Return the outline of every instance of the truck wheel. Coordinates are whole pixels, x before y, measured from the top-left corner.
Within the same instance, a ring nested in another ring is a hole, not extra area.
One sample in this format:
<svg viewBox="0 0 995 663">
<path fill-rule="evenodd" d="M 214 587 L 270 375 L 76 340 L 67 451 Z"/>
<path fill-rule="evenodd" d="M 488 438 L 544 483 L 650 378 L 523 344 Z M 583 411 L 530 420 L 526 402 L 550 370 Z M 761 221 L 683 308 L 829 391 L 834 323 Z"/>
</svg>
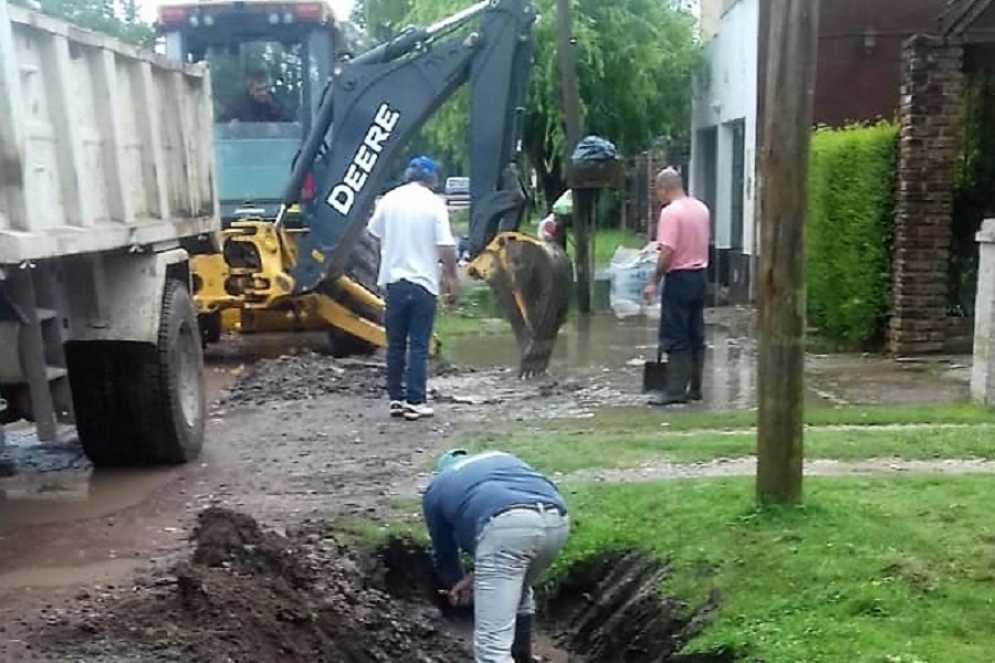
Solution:
<svg viewBox="0 0 995 663">
<path fill-rule="evenodd" d="M 176 279 L 167 279 L 162 305 L 157 346 L 145 356 L 134 393 L 143 414 L 141 418 L 143 454 L 147 463 L 173 465 L 185 463 L 197 457 L 202 447 L 207 406 L 205 394 L 203 353 L 196 312 L 192 298 L 184 284 Z"/>
<path fill-rule="evenodd" d="M 162 305 L 157 345 L 120 342 L 83 342 L 67 344 L 66 352 L 78 434 L 85 452 L 95 466 L 145 466 L 182 464 L 197 457 L 202 449 L 206 409 L 203 369 L 203 354 L 196 313 L 188 291 L 181 282 L 167 278 Z"/>
<path fill-rule="evenodd" d="M 351 278 L 376 293 L 380 259 L 379 241 L 367 231 L 361 237 L 353 251 L 346 272 Z M 375 353 L 379 347 L 354 336 L 343 330 L 331 328 L 327 334 L 332 356 L 338 358 L 353 356 L 368 356 Z M 383 316 L 379 311 L 364 306 L 330 287 L 324 292 L 360 316 L 377 324 L 383 325 Z"/>
<path fill-rule="evenodd" d="M 114 467 L 140 464 L 134 418 L 128 407 L 128 391 L 124 379 L 116 379 L 128 358 L 128 346 L 122 342 L 71 342 L 66 344 L 65 350 L 77 432 L 86 455 L 95 467 Z"/>
</svg>

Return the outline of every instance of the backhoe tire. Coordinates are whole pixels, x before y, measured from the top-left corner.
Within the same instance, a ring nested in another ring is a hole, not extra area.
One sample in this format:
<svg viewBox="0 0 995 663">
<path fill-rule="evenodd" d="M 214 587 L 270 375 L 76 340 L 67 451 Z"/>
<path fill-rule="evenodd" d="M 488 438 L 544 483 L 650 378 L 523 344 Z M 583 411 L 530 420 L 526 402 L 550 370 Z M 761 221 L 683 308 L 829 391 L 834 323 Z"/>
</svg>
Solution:
<svg viewBox="0 0 995 663">
<path fill-rule="evenodd" d="M 77 429 L 84 451 L 96 467 L 180 465 L 196 458 L 202 450 L 206 413 L 203 353 L 196 312 L 187 288 L 181 281 L 167 279 L 162 304 L 157 345 L 125 342 L 80 342 L 67 345 L 67 358 Z"/>
<path fill-rule="evenodd" d="M 220 311 L 198 315 L 198 323 L 202 341 L 202 345 L 206 348 L 210 344 L 216 343 L 220 340 L 222 333 L 222 315 Z"/>
<path fill-rule="evenodd" d="M 349 277 L 373 292 L 377 292 L 377 286 L 380 258 L 379 241 L 368 232 L 364 232 L 353 251 L 346 272 Z M 368 356 L 376 353 L 378 347 L 343 330 L 331 328 L 327 334 L 332 356 L 338 358 L 353 356 Z M 364 318 L 379 325 L 383 325 L 383 317 L 379 311 L 362 305 L 342 293 L 337 293 L 331 287 L 323 291 Z"/>
</svg>

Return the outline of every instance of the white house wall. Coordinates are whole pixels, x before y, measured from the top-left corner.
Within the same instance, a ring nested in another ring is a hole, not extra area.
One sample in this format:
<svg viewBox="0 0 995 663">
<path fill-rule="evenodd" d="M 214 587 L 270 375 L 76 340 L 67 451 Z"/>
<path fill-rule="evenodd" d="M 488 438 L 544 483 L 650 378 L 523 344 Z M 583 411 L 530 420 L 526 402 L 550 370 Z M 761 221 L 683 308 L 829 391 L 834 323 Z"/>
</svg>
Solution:
<svg viewBox="0 0 995 663">
<path fill-rule="evenodd" d="M 731 191 L 733 179 L 733 121 L 743 120 L 745 127 L 745 145 L 742 182 L 743 192 L 742 254 L 754 254 L 755 158 L 757 123 L 757 95 L 759 0 L 737 0 L 722 15 L 715 35 L 706 46 L 708 65 L 707 88 L 702 87 L 696 91 L 692 114 L 692 140 L 689 188 L 694 195 L 703 196 L 707 188 L 703 180 L 707 159 L 697 131 L 713 127 L 717 129 L 716 182 L 713 214 L 715 218 L 715 245 L 717 249 L 729 249 L 736 244 L 732 236 L 733 222 L 733 197 Z"/>
</svg>

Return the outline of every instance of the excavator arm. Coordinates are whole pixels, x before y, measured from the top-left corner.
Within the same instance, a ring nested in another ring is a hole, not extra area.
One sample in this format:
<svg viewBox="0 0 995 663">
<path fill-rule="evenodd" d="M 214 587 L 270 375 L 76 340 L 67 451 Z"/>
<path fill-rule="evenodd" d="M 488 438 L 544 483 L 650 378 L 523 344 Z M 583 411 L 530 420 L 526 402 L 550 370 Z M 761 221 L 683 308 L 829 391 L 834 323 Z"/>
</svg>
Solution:
<svg viewBox="0 0 995 663">
<path fill-rule="evenodd" d="M 340 277 L 359 236 L 363 233 L 375 198 L 388 180 L 390 169 L 425 122 L 463 85 L 469 86 L 470 204 L 470 275 L 487 280 L 514 329 L 520 350 L 519 373 L 524 376 L 545 372 L 566 314 L 571 277 L 570 264 L 560 247 L 517 232 L 531 201 L 518 169 L 523 117 L 533 57 L 535 10 L 527 0 L 485 0 L 427 28 L 409 28 L 393 40 L 335 69 L 311 134 L 303 146 L 285 193 L 285 207 L 294 203 L 309 172 L 318 184 L 314 216 L 306 222 L 309 232 L 298 241 L 298 262 L 290 273 L 296 292 L 309 292 L 320 283 Z"/>
<path fill-rule="evenodd" d="M 470 206 L 470 275 L 488 282 L 516 333 L 520 351 L 519 375 L 545 373 L 560 325 L 565 321 L 571 276 L 569 262 L 559 246 L 518 232 L 531 200 L 518 168 L 524 108 L 532 63 L 535 10 L 528 0 L 484 0 L 427 28 L 408 28 L 392 40 L 335 67 L 309 132 L 297 157 L 272 232 L 255 225 L 253 231 L 269 235 L 251 244 L 270 248 L 270 258 L 281 265 L 277 276 L 259 280 L 255 275 L 274 272 L 266 269 L 253 272 L 259 301 L 308 297 L 331 286 L 351 300 L 375 307 L 379 298 L 348 279 L 347 266 L 364 233 L 376 197 L 387 185 L 393 169 L 420 128 L 461 86 L 469 85 Z M 313 201 L 300 201 L 308 178 L 313 184 Z M 282 230 L 289 216 L 299 215 L 294 233 Z"/>
</svg>

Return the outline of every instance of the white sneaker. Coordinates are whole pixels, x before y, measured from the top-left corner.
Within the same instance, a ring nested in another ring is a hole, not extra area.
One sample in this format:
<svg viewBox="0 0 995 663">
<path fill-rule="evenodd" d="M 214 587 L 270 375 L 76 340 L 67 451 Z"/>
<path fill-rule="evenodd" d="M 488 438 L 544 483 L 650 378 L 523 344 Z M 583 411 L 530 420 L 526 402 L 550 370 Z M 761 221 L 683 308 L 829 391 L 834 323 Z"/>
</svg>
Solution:
<svg viewBox="0 0 995 663">
<path fill-rule="evenodd" d="M 418 404 L 404 403 L 404 417 L 408 420 L 416 420 L 422 418 L 434 416 L 434 411 L 426 403 Z"/>
<path fill-rule="evenodd" d="M 389 406 L 390 410 L 390 417 L 400 417 L 404 416 L 404 403 L 400 401 L 391 401 Z"/>
</svg>

